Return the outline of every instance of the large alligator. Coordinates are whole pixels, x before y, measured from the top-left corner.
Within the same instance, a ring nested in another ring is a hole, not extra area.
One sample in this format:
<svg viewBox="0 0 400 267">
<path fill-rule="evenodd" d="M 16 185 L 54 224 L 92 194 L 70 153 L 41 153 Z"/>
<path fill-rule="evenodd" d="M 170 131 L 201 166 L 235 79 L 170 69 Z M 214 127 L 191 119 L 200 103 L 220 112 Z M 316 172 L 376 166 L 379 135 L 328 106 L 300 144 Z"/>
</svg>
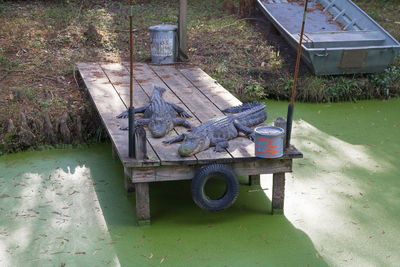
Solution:
<svg viewBox="0 0 400 267">
<path fill-rule="evenodd" d="M 229 147 L 228 140 L 232 139 L 238 136 L 239 132 L 243 132 L 252 140 L 254 140 L 255 131 L 248 127 L 252 127 L 265 121 L 267 117 L 267 113 L 265 108 L 265 104 L 255 102 L 253 103 L 248 103 L 227 109 L 222 111 L 227 113 L 240 112 L 236 114 L 232 114 L 219 118 L 213 119 L 204 123 L 197 127 L 193 127 L 190 133 L 182 134 L 172 139 L 164 141 L 163 142 L 169 144 L 182 141 L 178 151 L 181 156 L 191 156 L 212 146 L 215 146 L 215 152 L 223 152 L 225 148 Z"/>
<path fill-rule="evenodd" d="M 167 90 L 160 87 L 155 86 L 151 96 L 150 103 L 142 107 L 135 109 L 135 113 L 144 113 L 144 119 L 138 120 L 136 121 L 136 125 L 148 125 L 150 131 L 153 137 L 159 138 L 165 136 L 169 132 L 176 126 L 183 126 L 187 128 L 191 128 L 190 123 L 185 120 L 181 118 L 177 118 L 178 115 L 182 117 L 190 118 L 192 116 L 186 112 L 180 107 L 172 103 L 167 102 L 162 98 L 162 94 Z M 124 111 L 124 112 L 117 116 L 117 118 L 124 118 L 128 117 L 128 111 Z M 120 130 L 128 130 L 128 127 L 121 127 Z"/>
</svg>

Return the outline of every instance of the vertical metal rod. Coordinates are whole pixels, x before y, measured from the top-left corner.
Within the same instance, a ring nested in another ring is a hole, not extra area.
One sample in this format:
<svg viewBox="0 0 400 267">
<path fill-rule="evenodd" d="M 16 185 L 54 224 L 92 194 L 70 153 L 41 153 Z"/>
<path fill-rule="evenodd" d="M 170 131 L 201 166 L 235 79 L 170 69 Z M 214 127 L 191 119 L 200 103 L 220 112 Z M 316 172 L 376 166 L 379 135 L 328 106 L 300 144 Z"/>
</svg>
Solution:
<svg viewBox="0 0 400 267">
<path fill-rule="evenodd" d="M 300 37 L 297 55 L 297 58 L 293 83 L 291 99 L 290 103 L 288 107 L 287 122 L 286 146 L 287 149 L 290 145 L 291 134 L 292 128 L 292 123 L 294 108 L 294 102 L 297 83 L 300 61 L 302 49 L 302 44 L 304 31 L 307 12 L 308 2 L 308 0 L 305 0 L 303 18 Z"/>
<path fill-rule="evenodd" d="M 129 137 L 129 156 L 130 158 L 134 158 L 136 157 L 135 152 L 136 147 L 135 140 L 135 126 L 134 115 L 135 113 L 133 105 L 133 0 L 130 0 L 130 102 L 128 112 Z"/>
</svg>

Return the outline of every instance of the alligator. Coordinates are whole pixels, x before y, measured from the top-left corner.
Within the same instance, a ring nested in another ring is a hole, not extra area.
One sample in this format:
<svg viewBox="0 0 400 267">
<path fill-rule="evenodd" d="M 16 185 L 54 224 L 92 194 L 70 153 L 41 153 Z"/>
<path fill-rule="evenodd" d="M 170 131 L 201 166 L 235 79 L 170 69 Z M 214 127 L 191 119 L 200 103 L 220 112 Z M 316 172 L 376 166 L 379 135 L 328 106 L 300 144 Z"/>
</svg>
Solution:
<svg viewBox="0 0 400 267">
<path fill-rule="evenodd" d="M 228 140 L 232 139 L 238 136 L 240 131 L 245 134 L 254 142 L 255 132 L 250 127 L 261 123 L 265 121 L 267 117 L 267 113 L 265 108 L 265 104 L 256 102 L 252 102 L 233 107 L 223 110 L 226 113 L 234 113 L 239 112 L 236 114 L 230 114 L 223 117 L 210 120 L 197 127 L 192 127 L 191 132 L 182 134 L 172 139 L 163 141 L 164 143 L 171 144 L 177 142 L 183 141 L 179 147 L 178 151 L 181 156 L 191 156 L 212 146 L 215 146 L 214 151 L 218 152 L 222 152 L 229 147 Z"/>
<path fill-rule="evenodd" d="M 166 102 L 162 97 L 162 95 L 167 89 L 155 86 L 151 96 L 150 103 L 144 106 L 139 108 L 135 108 L 135 113 L 144 113 L 144 119 L 142 119 L 135 121 L 135 124 L 139 126 L 144 125 L 148 125 L 150 132 L 153 137 L 158 138 L 165 136 L 169 132 L 176 126 L 182 126 L 188 128 L 192 127 L 189 122 L 181 118 L 177 118 L 178 115 L 182 117 L 189 118 L 193 116 L 184 111 L 184 109 L 172 103 Z M 117 116 L 117 118 L 128 118 L 128 110 L 124 111 L 124 112 Z M 129 127 L 121 127 L 120 130 L 128 130 Z"/>
</svg>

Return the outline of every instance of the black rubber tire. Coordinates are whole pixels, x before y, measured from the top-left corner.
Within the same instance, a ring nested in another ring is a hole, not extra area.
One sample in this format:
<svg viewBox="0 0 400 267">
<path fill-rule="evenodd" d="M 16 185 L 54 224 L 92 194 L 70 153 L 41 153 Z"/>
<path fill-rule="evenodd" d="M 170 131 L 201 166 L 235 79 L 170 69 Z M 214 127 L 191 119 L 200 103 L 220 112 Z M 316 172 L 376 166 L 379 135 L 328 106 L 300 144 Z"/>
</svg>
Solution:
<svg viewBox="0 0 400 267">
<path fill-rule="evenodd" d="M 236 175 L 231 168 L 225 165 L 219 164 L 213 164 L 211 165 L 207 165 L 198 170 L 192 180 L 191 187 L 192 196 L 195 203 L 201 208 L 210 211 L 218 211 L 223 210 L 229 207 L 234 203 L 238 196 L 239 188 L 239 184 L 238 179 Z M 218 199 L 212 199 L 206 195 L 205 190 L 205 186 L 208 180 L 213 177 L 219 177 L 224 179 L 226 184 L 226 190 L 222 197 Z"/>
</svg>

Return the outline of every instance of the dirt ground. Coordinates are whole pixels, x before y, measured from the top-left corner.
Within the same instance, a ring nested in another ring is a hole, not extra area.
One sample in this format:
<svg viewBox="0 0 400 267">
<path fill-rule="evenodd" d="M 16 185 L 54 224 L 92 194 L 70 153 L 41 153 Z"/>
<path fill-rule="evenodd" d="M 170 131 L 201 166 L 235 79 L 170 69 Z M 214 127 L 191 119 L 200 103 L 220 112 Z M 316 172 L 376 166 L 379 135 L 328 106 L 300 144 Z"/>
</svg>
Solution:
<svg viewBox="0 0 400 267">
<path fill-rule="evenodd" d="M 118 62 L 128 59 L 128 48 L 129 10 L 128 1 L 44 1 L 10 1 L 0 2 L 0 86 L 0 154 L 50 145 L 88 143 L 103 140 L 106 135 L 84 91 L 79 86 L 79 78 L 75 72 L 75 61 L 99 61 Z M 259 14 L 246 18 L 241 18 L 224 9 L 221 0 L 193 1 L 188 4 L 188 32 L 190 61 L 204 70 L 230 91 L 244 101 L 266 99 L 287 99 L 290 93 L 296 53 L 284 40 L 264 17 Z M 385 73 L 373 75 L 322 77 L 313 76 L 305 65 L 301 65 L 297 99 L 301 101 L 324 102 L 373 98 L 386 98 L 399 95 L 400 81 L 400 62 L 398 58 Z M 176 24 L 178 12 L 177 1 L 156 0 L 152 1 L 136 1 L 134 8 L 134 53 L 136 61 L 150 61 L 150 55 L 148 27 L 163 22 Z M 374 4 L 369 1 L 359 0 L 355 1 L 396 37 L 400 38 L 399 8 L 395 0 Z"/>
</svg>

